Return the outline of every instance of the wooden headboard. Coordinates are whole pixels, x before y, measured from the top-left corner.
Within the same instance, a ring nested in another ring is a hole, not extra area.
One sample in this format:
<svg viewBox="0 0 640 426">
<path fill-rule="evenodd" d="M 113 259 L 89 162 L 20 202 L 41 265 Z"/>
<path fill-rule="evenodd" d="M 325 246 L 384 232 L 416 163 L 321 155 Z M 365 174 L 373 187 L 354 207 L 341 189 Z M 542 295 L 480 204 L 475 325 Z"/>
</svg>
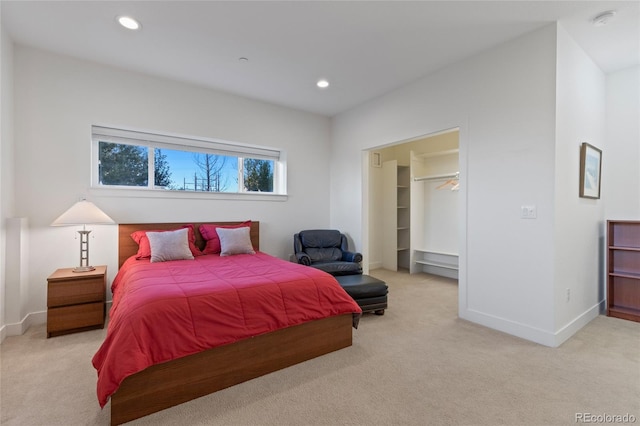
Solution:
<svg viewBox="0 0 640 426">
<path fill-rule="evenodd" d="M 198 248 L 203 249 L 206 243 L 199 231 L 199 226 L 203 224 L 222 225 L 237 225 L 244 221 L 236 222 L 202 222 L 196 223 L 192 222 L 182 223 L 152 223 L 122 224 L 118 224 L 118 267 L 121 267 L 124 262 L 131 256 L 136 254 L 138 250 L 138 245 L 130 236 L 133 232 L 141 230 L 149 231 L 158 230 L 171 230 L 176 229 L 184 225 L 193 224 L 195 229 L 196 241 Z M 250 237 L 255 250 L 259 250 L 259 221 L 251 221 Z"/>
</svg>

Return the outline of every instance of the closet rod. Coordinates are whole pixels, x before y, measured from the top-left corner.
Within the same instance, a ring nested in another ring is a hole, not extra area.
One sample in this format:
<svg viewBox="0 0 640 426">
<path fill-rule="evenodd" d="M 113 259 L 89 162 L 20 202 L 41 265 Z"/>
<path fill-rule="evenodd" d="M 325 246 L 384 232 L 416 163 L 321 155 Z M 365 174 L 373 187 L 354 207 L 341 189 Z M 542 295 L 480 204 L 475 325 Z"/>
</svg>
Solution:
<svg viewBox="0 0 640 426">
<path fill-rule="evenodd" d="M 414 181 L 429 181 L 434 180 L 453 179 L 451 178 L 459 179 L 459 171 L 454 173 L 438 175 L 426 176 L 418 177 L 414 177 Z"/>
</svg>

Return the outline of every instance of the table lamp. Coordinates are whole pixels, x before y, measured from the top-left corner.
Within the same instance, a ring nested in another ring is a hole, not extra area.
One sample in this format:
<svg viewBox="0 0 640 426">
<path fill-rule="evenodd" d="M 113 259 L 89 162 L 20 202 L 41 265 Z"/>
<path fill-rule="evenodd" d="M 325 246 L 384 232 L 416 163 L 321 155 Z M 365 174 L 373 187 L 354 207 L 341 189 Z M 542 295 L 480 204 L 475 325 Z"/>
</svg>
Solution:
<svg viewBox="0 0 640 426">
<path fill-rule="evenodd" d="M 96 269 L 89 265 L 89 245 L 88 236 L 91 230 L 86 230 L 86 225 L 93 224 L 114 224 L 115 222 L 106 214 L 102 211 L 94 204 L 86 200 L 80 200 L 72 206 L 52 223 L 51 226 L 62 226 L 83 225 L 82 230 L 77 231 L 80 235 L 80 266 L 73 269 L 73 272 L 88 272 Z"/>
</svg>

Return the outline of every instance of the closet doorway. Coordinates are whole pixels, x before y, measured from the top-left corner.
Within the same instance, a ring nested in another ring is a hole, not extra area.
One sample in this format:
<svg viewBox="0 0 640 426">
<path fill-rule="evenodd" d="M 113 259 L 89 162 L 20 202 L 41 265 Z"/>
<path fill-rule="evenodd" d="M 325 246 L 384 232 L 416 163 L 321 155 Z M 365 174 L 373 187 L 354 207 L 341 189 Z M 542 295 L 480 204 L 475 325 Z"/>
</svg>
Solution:
<svg viewBox="0 0 640 426">
<path fill-rule="evenodd" d="M 405 271 L 413 274 L 423 272 L 458 279 L 459 240 L 458 236 L 459 222 L 459 129 L 452 129 L 438 133 L 421 137 L 380 148 L 369 150 L 368 221 L 368 266 L 370 270 L 381 268 L 393 271 Z"/>
</svg>

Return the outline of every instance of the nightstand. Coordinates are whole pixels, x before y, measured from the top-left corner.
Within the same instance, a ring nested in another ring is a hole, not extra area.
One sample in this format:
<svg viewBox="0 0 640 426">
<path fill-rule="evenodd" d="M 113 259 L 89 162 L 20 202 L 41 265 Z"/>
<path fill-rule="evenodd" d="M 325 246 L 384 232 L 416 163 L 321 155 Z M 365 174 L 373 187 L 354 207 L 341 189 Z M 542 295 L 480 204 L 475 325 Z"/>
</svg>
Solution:
<svg viewBox="0 0 640 426">
<path fill-rule="evenodd" d="M 98 328 L 104 328 L 106 309 L 105 299 L 106 281 L 106 266 L 96 266 L 94 271 L 77 273 L 73 273 L 73 268 L 58 269 L 47 278 L 48 283 L 47 292 L 47 337 L 51 337 L 75 332 Z"/>
</svg>

